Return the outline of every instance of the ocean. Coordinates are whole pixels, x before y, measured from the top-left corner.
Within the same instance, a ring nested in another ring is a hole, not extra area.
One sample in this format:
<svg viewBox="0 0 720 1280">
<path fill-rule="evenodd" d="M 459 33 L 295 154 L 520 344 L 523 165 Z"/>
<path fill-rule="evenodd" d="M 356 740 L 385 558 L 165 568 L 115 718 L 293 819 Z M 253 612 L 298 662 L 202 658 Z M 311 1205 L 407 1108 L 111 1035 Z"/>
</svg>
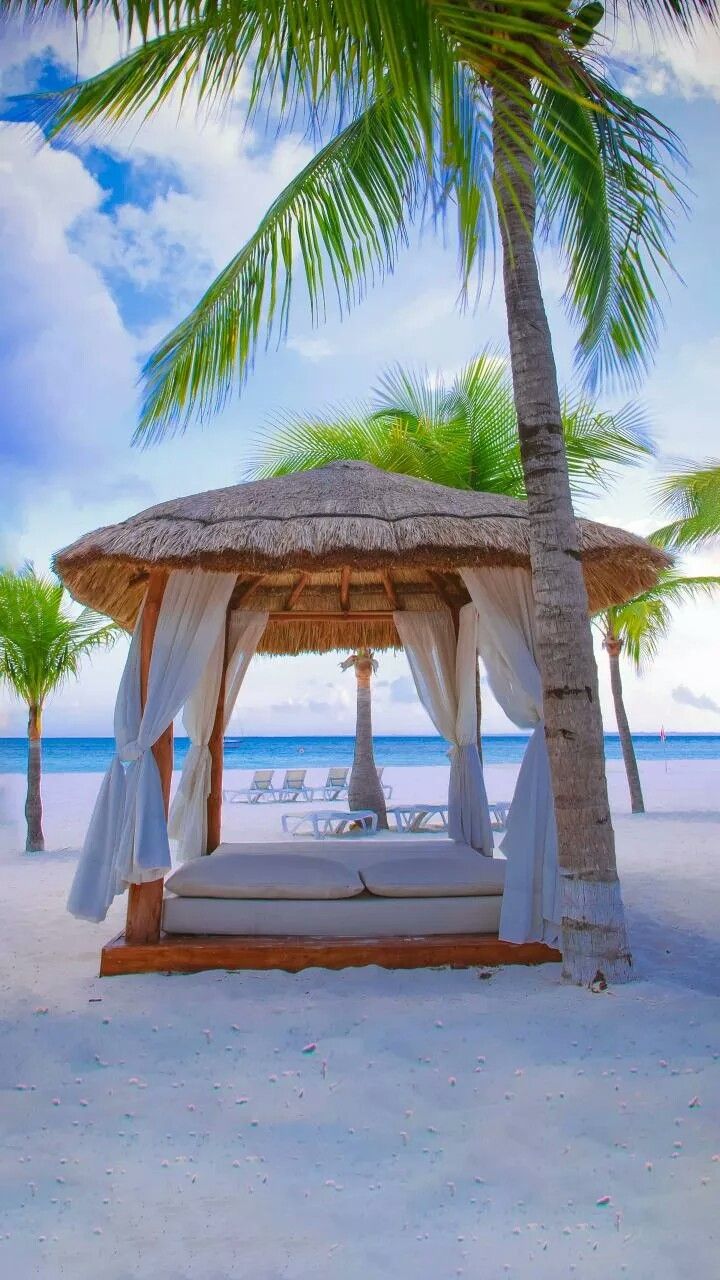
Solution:
<svg viewBox="0 0 720 1280">
<path fill-rule="evenodd" d="M 229 769 L 278 768 L 302 765 L 310 768 L 351 764 L 354 740 L 351 736 L 283 737 L 253 737 L 226 737 L 225 742 L 225 767 Z M 113 740 L 109 738 L 48 738 L 43 741 L 43 767 L 46 772 L 104 772 L 112 758 Z M 664 745 L 657 734 L 637 734 L 633 739 L 639 760 L 686 759 L 720 759 L 720 734 L 668 734 Z M 374 738 L 376 762 L 386 766 L 438 765 L 447 764 L 447 745 L 437 736 L 379 736 Z M 483 738 L 484 760 L 491 764 L 519 763 L 528 737 L 521 735 L 488 735 Z M 0 773 L 24 773 L 26 768 L 26 740 L 22 738 L 0 738 Z M 605 739 L 607 759 L 621 759 L 618 734 L 607 733 Z M 179 737 L 175 741 L 175 766 L 181 766 L 188 749 L 188 739 Z"/>
</svg>

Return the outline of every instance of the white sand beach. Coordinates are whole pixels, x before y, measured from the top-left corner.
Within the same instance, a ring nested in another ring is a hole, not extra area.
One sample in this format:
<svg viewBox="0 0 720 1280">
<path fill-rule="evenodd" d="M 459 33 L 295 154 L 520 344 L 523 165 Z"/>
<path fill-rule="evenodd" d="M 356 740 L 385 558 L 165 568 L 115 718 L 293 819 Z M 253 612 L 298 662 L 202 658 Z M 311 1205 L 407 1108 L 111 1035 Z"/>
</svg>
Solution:
<svg viewBox="0 0 720 1280">
<path fill-rule="evenodd" d="M 2 992 L 0 1268 L 12 1280 L 132 1280 L 381 1280 L 444 1280 L 457 1276 L 658 1280 L 715 1275 L 720 1187 L 720 761 L 673 761 L 641 766 L 649 814 L 630 817 L 621 763 L 608 765 L 619 856 L 637 970 L 635 983 L 597 995 L 561 984 L 558 966 L 475 970 L 225 973 L 97 979 L 99 946 L 123 924 L 123 901 L 100 927 L 73 921 L 63 907 L 100 774 L 47 775 L 44 785 L 48 853 L 25 857 L 22 848 L 23 777 L 0 777 L 0 844 L 5 908 Z M 280 806 L 226 808 L 226 838 L 280 836 Z M 386 772 L 397 800 L 444 797 L 445 769 L 393 769 Z M 490 799 L 509 798 L 516 769 L 488 767 Z M 247 775 L 227 774 L 226 785 L 242 785 Z"/>
</svg>

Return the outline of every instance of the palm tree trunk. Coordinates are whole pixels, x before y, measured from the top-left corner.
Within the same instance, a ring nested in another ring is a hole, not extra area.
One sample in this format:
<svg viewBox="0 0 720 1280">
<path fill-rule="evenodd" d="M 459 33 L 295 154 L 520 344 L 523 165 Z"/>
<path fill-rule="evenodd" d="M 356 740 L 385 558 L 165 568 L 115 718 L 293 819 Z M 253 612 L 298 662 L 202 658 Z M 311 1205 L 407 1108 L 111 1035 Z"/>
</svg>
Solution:
<svg viewBox="0 0 720 1280">
<path fill-rule="evenodd" d="M 384 793 L 378 777 L 373 748 L 371 697 L 372 659 L 361 657 L 355 663 L 357 690 L 357 708 L 354 759 L 349 781 L 348 798 L 350 810 L 367 809 L 374 811 L 378 817 L 378 827 L 385 830 L 388 825 Z"/>
<path fill-rule="evenodd" d="M 28 745 L 27 786 L 25 812 L 27 826 L 26 845 L 26 852 L 43 852 L 45 847 L 42 826 L 41 770 L 41 707 L 30 705 L 28 717 Z"/>
<path fill-rule="evenodd" d="M 494 180 L 503 249 L 503 273 L 514 392 L 528 505 L 538 658 L 543 684 L 544 717 L 556 812 L 563 895 L 562 916 L 563 976 L 577 983 L 590 983 L 599 969 L 608 981 L 628 980 L 631 962 L 617 869 L 605 774 L 603 731 L 585 585 L 581 565 L 565 455 L 556 369 L 534 251 L 535 197 L 534 161 L 526 140 L 531 136 L 532 104 L 530 85 L 518 84 L 512 94 L 499 87 L 494 94 Z"/>
<path fill-rule="evenodd" d="M 604 643 L 609 658 L 611 686 L 617 725 L 630 794 L 632 813 L 645 813 L 645 808 L 638 766 L 623 697 L 620 658 L 622 642 L 613 636 L 607 636 Z"/>
</svg>

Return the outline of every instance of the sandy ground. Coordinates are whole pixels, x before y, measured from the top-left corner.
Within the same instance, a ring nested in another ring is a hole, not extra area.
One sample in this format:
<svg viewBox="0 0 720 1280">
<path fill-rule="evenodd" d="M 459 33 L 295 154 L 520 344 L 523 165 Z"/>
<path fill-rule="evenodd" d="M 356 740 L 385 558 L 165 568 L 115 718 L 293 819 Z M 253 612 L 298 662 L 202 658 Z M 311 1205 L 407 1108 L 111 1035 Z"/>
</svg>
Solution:
<svg viewBox="0 0 720 1280">
<path fill-rule="evenodd" d="M 99 946 L 122 925 L 123 903 L 98 927 L 72 920 L 63 904 L 99 775 L 49 775 L 45 784 L 47 855 L 21 856 L 22 778 L 0 777 L 0 856 L 4 906 L 0 1062 L 0 1275 L 47 1280 L 281 1280 L 445 1280 L 456 1276 L 660 1280 L 716 1276 L 720 1187 L 720 762 L 671 762 L 642 768 L 650 814 L 630 817 L 619 764 L 609 766 L 619 854 L 638 975 L 628 987 L 597 995 L 561 985 L 558 966 L 493 971 L 358 971 L 95 978 Z M 443 797 L 443 769 L 388 770 L 397 800 Z M 279 808 L 227 808 L 226 836 L 279 835 Z M 506 765 L 487 770 L 491 799 L 510 796 L 515 769 Z"/>
</svg>

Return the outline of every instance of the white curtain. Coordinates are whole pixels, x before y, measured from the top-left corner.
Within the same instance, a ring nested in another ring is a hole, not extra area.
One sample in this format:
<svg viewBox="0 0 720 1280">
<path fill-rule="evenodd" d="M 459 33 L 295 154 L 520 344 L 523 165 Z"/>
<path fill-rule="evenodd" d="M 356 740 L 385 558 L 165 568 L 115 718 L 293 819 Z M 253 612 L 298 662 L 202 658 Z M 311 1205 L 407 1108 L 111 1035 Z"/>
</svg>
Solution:
<svg viewBox="0 0 720 1280">
<path fill-rule="evenodd" d="M 210 791 L 211 765 L 209 742 L 214 722 L 222 674 L 225 646 L 225 635 L 223 627 L 202 676 L 184 707 L 183 723 L 191 743 L 182 771 L 180 782 L 169 815 L 168 834 L 177 841 L 178 858 L 181 862 L 205 854 L 207 842 L 207 799 Z M 227 727 L 246 673 L 268 621 L 268 611 L 238 610 L 231 615 L 228 636 L 228 661 L 225 692 L 223 729 Z"/>
<path fill-rule="evenodd" d="M 68 900 L 68 909 L 73 915 L 96 922 L 104 919 L 112 899 L 130 883 L 141 883 L 161 878 L 171 865 L 161 781 L 151 747 L 172 722 L 195 687 L 224 629 L 226 609 L 237 575 L 176 571 L 169 575 L 158 616 L 149 671 L 146 704 L 141 714 L 140 675 L 141 615 L 136 626 L 118 694 L 115 711 L 115 755 L 100 789 Z"/>
<path fill-rule="evenodd" d="M 478 644 L 492 691 L 503 710 L 516 725 L 533 731 L 523 759 L 507 823 L 507 831 L 501 846 L 508 860 L 500 923 L 500 939 L 515 942 L 538 940 L 554 943 L 559 939 L 561 914 L 557 851 L 557 833 L 547 748 L 544 735 L 541 679 L 536 658 L 534 611 L 530 573 L 521 568 L 462 569 L 462 575 L 478 614 Z"/>
<path fill-rule="evenodd" d="M 451 744 L 450 756 L 451 762 L 448 804 L 448 828 L 451 839 L 469 844 L 490 857 L 493 851 L 493 839 L 481 763 L 477 747 L 476 672 L 477 660 L 477 616 L 473 605 L 461 609 L 457 644 L 449 611 L 397 611 L 394 620 L 408 660 L 419 698 L 439 733 Z"/>
</svg>

